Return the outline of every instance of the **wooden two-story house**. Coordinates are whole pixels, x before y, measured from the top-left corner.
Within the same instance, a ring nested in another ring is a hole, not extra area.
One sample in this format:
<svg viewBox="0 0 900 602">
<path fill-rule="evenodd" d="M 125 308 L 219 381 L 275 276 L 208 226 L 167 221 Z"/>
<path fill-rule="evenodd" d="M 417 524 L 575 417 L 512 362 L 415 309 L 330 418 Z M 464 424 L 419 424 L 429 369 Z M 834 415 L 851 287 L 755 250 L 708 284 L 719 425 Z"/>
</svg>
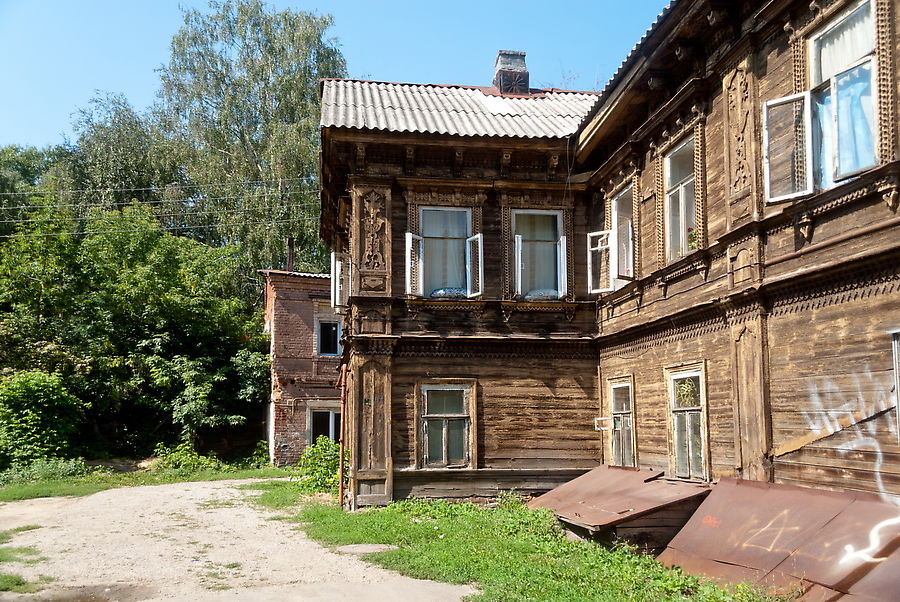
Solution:
<svg viewBox="0 0 900 602">
<path fill-rule="evenodd" d="M 670 3 L 600 94 L 530 89 L 522 53 L 500 52 L 493 86 L 487 88 L 328 80 L 322 86 L 322 237 L 335 251 L 333 297 L 344 314 L 344 360 L 348 367 L 345 445 L 350 454 L 350 504 L 380 503 L 408 495 L 477 496 L 512 487 L 538 491 L 602 463 L 662 470 L 671 478 L 712 482 L 722 476 L 879 493 L 888 497 L 900 494 L 897 398 L 900 345 L 900 165 L 897 160 L 898 10 L 896 0 L 768 1 L 676 0 Z"/>
<path fill-rule="evenodd" d="M 459 497 L 495 494 L 498 488 L 548 489 L 602 462 L 601 442 L 592 425 L 599 408 L 595 344 L 595 302 L 586 288 L 586 234 L 601 215 L 589 215 L 583 189 L 572 184 L 573 135 L 596 101 L 596 94 L 531 89 L 522 52 L 500 52 L 493 87 L 418 85 L 328 79 L 322 83 L 322 236 L 335 252 L 336 303 L 345 309 L 344 338 L 348 368 L 346 438 L 351 464 L 350 489 L 354 504 L 380 503 L 411 495 Z"/>
</svg>

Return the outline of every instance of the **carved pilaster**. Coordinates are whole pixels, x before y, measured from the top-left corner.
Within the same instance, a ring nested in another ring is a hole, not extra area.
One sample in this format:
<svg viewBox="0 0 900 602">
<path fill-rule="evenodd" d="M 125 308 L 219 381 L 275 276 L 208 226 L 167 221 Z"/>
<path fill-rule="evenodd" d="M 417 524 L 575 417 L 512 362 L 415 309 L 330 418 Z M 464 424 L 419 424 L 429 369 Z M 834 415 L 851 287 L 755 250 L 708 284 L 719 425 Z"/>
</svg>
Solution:
<svg viewBox="0 0 900 602">
<path fill-rule="evenodd" d="M 876 0 L 875 8 L 877 70 L 877 107 L 879 135 L 879 160 L 884 163 L 896 159 L 897 142 L 896 137 L 896 122 L 894 90 L 894 79 L 896 75 L 894 64 L 894 51 L 893 46 L 896 42 L 893 29 L 893 12 L 895 3 L 891 0 Z"/>
<path fill-rule="evenodd" d="M 359 295 L 391 295 L 391 229 L 390 218 L 391 196 L 390 187 L 385 185 L 373 185 L 361 181 L 353 184 L 351 191 L 353 199 L 353 214 L 351 239 L 354 243 L 353 256 L 354 273 L 352 290 Z"/>
<path fill-rule="evenodd" d="M 749 59 L 745 58 L 723 78 L 723 90 L 727 104 L 725 136 L 726 160 L 726 167 L 728 175 L 728 191 L 730 200 L 742 198 L 750 194 L 755 177 L 753 166 L 753 145 L 755 104 L 753 99 L 751 77 L 749 70 Z M 750 215 L 751 208 L 749 200 L 742 203 L 729 202 L 729 229 Z"/>
</svg>

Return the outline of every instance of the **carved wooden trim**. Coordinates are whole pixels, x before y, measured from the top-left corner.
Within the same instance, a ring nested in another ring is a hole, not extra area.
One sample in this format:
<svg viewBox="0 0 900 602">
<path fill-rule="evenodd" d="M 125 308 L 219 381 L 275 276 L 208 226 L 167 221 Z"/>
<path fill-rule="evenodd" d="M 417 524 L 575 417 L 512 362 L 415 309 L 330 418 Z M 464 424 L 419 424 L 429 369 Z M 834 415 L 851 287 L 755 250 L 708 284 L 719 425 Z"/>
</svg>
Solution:
<svg viewBox="0 0 900 602">
<path fill-rule="evenodd" d="M 706 162 L 705 118 L 698 106 L 692 107 L 697 116 L 693 129 L 694 143 L 695 211 L 696 228 L 699 235 L 698 248 L 707 248 L 706 207 Z"/>
<path fill-rule="evenodd" d="M 582 340 L 576 341 L 561 341 L 551 340 L 529 341 L 517 340 L 491 341 L 415 340 L 404 339 L 400 342 L 394 353 L 394 358 L 453 358 L 510 359 L 527 358 L 553 360 L 583 360 L 596 363 L 597 355 L 593 341 Z"/>
<path fill-rule="evenodd" d="M 893 29 L 893 0 L 876 0 L 875 5 L 876 49 L 877 75 L 877 107 L 879 138 L 878 157 L 881 162 L 888 162 L 895 159 L 896 149 L 896 126 L 894 88 L 894 79 L 896 75 L 894 68 L 894 49 L 895 39 Z"/>
<path fill-rule="evenodd" d="M 511 281 L 513 276 L 512 265 L 513 259 L 512 255 L 513 251 L 512 242 L 512 211 L 511 207 L 503 205 L 501 209 L 502 251 L 503 274 L 502 291 L 502 299 L 512 299 L 512 290 Z"/>
<path fill-rule="evenodd" d="M 657 148 L 654 163 L 655 212 L 656 234 L 656 249 L 657 269 L 665 265 L 665 231 L 664 227 L 665 213 L 665 195 L 663 175 L 664 163 L 663 155 Z"/>
<path fill-rule="evenodd" d="M 574 236 L 574 218 L 572 209 L 568 208 L 563 210 L 563 230 L 568 242 L 566 246 L 566 294 L 565 299 L 571 301 L 575 299 L 574 284 L 575 275 L 574 252 L 575 243 Z"/>
<path fill-rule="evenodd" d="M 725 153 L 729 198 L 742 196 L 751 190 L 754 178 L 754 172 L 752 143 L 755 130 L 754 125 L 755 104 L 752 92 L 752 78 L 749 67 L 749 58 L 745 57 L 722 79 L 726 104 Z"/>
<path fill-rule="evenodd" d="M 808 89 L 807 62 L 807 46 L 805 37 L 797 34 L 795 30 L 786 25 L 785 29 L 789 34 L 792 59 L 792 93 L 796 94 L 804 91 Z"/>
<path fill-rule="evenodd" d="M 640 278 L 642 274 L 641 265 L 642 244 L 641 231 L 641 189 L 640 175 L 636 169 L 632 174 L 631 179 L 632 193 L 633 245 L 633 276 L 635 279 Z"/>
<path fill-rule="evenodd" d="M 643 325 L 639 330 L 613 335 L 602 341 L 599 348 L 601 361 L 611 358 L 627 358 L 630 354 L 639 353 L 655 347 L 664 347 L 676 342 L 702 336 L 727 329 L 728 323 L 724 312 L 719 306 L 711 306 L 691 317 L 681 317 L 667 318 L 665 322 L 658 322 Z"/>
</svg>

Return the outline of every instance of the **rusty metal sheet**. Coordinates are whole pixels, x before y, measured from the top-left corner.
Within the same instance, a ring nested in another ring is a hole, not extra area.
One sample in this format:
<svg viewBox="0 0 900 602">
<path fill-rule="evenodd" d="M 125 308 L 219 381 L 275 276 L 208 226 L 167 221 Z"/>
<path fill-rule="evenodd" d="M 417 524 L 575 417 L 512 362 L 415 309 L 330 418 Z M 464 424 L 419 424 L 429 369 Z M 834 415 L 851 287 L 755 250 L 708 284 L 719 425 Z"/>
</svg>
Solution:
<svg viewBox="0 0 900 602">
<path fill-rule="evenodd" d="M 809 539 L 776 568 L 781 571 L 809 580 L 839 591 L 848 592 L 853 582 L 872 569 L 872 562 L 882 562 L 892 551 L 900 547 L 900 508 L 880 501 L 873 496 L 869 499 L 861 498 L 858 494 L 849 506 Z"/>
<path fill-rule="evenodd" d="M 659 558 L 664 564 L 682 566 L 685 570 L 728 581 L 750 581 L 771 591 L 788 592 L 793 587 L 799 587 L 806 601 L 900 600 L 900 508 L 867 493 L 834 492 L 784 485 L 722 479 Z"/>
<path fill-rule="evenodd" d="M 529 502 L 530 507 L 551 509 L 564 521 L 592 530 L 609 527 L 685 500 L 707 495 L 710 489 L 708 485 L 659 479 L 661 471 L 642 470 L 603 465 Z"/>
<path fill-rule="evenodd" d="M 885 559 L 874 563 L 870 571 L 857 580 L 849 589 L 850 598 L 867 598 L 881 600 L 895 600 L 900 599 L 900 548 L 895 548 Z M 896 510 L 900 510 L 895 506 L 891 506 Z"/>
<path fill-rule="evenodd" d="M 759 482 L 722 479 L 684 527 L 670 543 L 670 547 L 694 553 L 721 562 L 758 569 L 767 573 L 773 570 L 793 552 L 849 505 L 854 498 L 843 495 Z"/>
</svg>

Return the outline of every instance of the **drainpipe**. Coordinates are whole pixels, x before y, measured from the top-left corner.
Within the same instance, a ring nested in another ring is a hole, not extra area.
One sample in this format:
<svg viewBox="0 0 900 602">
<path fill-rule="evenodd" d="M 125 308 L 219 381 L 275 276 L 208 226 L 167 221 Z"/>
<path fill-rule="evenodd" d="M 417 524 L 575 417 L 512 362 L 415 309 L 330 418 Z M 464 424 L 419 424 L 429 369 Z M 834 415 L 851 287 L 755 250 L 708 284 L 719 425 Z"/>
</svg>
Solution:
<svg viewBox="0 0 900 602">
<path fill-rule="evenodd" d="M 339 479 L 339 503 L 343 509 L 344 503 L 344 469 L 345 447 L 346 417 L 346 386 L 347 364 L 342 362 L 339 380 L 340 398 L 341 424 L 341 430 L 339 438 L 339 469 L 338 473 Z"/>
</svg>

